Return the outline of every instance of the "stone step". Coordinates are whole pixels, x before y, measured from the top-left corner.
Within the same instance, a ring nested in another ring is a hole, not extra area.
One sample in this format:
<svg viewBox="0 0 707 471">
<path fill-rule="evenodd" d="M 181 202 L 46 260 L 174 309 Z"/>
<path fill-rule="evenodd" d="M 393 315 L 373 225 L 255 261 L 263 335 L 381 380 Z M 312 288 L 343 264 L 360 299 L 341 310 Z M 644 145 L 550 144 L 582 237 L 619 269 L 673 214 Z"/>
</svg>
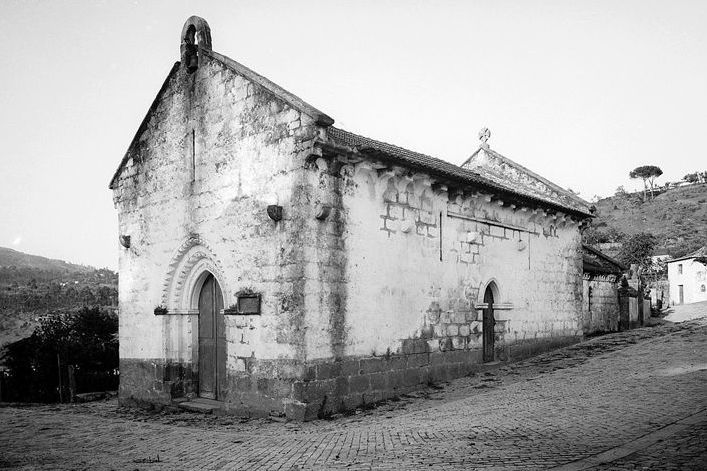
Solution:
<svg viewBox="0 0 707 471">
<path fill-rule="evenodd" d="M 218 400 L 200 397 L 196 397 L 190 400 L 192 402 L 219 407 L 223 407 L 223 402 Z"/>
<path fill-rule="evenodd" d="M 178 403 L 178 407 L 188 411 L 209 414 L 219 411 L 223 408 L 223 403 L 219 401 L 203 398 L 196 398 L 189 401 Z"/>
</svg>

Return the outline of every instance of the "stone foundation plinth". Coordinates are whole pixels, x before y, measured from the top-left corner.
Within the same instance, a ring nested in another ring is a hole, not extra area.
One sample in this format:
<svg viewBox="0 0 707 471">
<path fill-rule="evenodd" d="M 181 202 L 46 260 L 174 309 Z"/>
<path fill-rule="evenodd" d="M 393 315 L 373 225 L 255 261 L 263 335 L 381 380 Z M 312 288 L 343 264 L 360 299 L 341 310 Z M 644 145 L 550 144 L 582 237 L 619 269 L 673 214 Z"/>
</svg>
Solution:
<svg viewBox="0 0 707 471">
<path fill-rule="evenodd" d="M 244 416 L 283 415 L 292 420 L 307 421 L 377 403 L 417 389 L 427 384 L 444 382 L 484 370 L 487 366 L 482 363 L 482 350 L 415 351 L 415 341 L 406 346 L 412 353 L 374 357 L 346 358 L 341 360 L 301 363 L 291 360 L 265 360 L 249 359 L 245 372 L 229 372 L 224 389 L 224 412 Z M 120 405 L 159 408 L 170 405 L 174 399 L 197 396 L 198 373 L 190 365 L 160 360 L 122 359 L 121 365 Z M 502 361 L 515 361 L 578 342 L 580 337 L 550 337 L 508 345 L 497 346 L 497 357 Z M 420 349 L 427 343 L 423 340 L 419 342 Z"/>
</svg>

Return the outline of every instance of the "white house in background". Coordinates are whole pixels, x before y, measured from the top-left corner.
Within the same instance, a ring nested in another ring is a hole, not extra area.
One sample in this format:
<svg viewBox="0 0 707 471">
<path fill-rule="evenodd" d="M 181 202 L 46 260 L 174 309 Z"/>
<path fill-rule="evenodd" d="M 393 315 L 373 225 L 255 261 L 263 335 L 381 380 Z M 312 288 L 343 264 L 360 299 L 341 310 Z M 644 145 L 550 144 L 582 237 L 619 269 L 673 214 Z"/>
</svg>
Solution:
<svg viewBox="0 0 707 471">
<path fill-rule="evenodd" d="M 707 301 L 707 245 L 686 256 L 678 258 L 668 261 L 668 276 L 670 287 L 670 299 L 673 304 L 678 304 L 693 303 L 703 301 Z"/>
</svg>

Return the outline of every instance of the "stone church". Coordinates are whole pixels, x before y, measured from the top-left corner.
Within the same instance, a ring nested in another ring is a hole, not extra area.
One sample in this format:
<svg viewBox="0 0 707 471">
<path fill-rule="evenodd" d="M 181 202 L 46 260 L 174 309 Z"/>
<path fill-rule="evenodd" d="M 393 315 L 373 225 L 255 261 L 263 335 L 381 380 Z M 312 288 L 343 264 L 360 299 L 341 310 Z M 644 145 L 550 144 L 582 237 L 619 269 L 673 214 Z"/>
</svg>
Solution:
<svg viewBox="0 0 707 471">
<path fill-rule="evenodd" d="M 427 384 L 466 375 L 491 362 L 506 361 L 577 341 L 582 337 L 582 248 L 580 231 L 592 217 L 587 202 L 489 148 L 487 129 L 480 133 L 480 146 L 462 166 L 339 129 L 330 117 L 264 77 L 213 50 L 209 26 L 202 18 L 190 17 L 181 32 L 181 60 L 173 65 L 110 183 L 119 217 L 120 272 L 120 403 L 126 405 L 163 407 L 182 403 L 244 415 L 275 414 L 302 421 L 384 400 Z"/>
</svg>

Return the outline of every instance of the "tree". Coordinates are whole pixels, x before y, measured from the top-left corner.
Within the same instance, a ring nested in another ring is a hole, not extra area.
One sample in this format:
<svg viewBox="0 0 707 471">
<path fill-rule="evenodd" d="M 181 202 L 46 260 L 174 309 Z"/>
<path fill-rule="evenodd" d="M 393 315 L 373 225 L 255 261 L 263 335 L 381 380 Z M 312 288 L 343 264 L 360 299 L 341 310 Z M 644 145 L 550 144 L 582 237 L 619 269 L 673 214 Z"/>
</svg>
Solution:
<svg viewBox="0 0 707 471">
<path fill-rule="evenodd" d="M 694 172 L 687 174 L 683 177 L 683 180 L 687 181 L 689 183 L 707 183 L 707 171 L 702 171 L 704 172 Z"/>
<path fill-rule="evenodd" d="M 649 269 L 652 265 L 651 256 L 657 243 L 655 236 L 649 233 L 640 233 L 629 237 L 624 241 L 620 252 L 617 257 L 618 261 L 627 266 L 633 264 L 637 264 L 645 269 Z"/>
<path fill-rule="evenodd" d="M 699 180 L 699 175 L 696 171 L 692 173 L 687 174 L 682 178 L 689 183 L 697 183 Z"/>
<path fill-rule="evenodd" d="M 597 227 L 591 226 L 583 232 L 583 242 L 590 245 L 604 243 L 615 243 L 620 242 L 625 239 L 626 235 L 623 233 L 612 227 L 605 229 Z"/>
<path fill-rule="evenodd" d="M 646 191 L 648 188 L 648 184 L 650 184 L 651 197 L 653 197 L 654 182 L 656 178 L 662 175 L 663 173 L 659 167 L 651 165 L 647 165 L 645 166 L 641 166 L 636 168 L 629 173 L 629 177 L 633 179 L 639 178 L 643 180 L 644 186 L 644 201 L 646 198 Z"/>
<path fill-rule="evenodd" d="M 53 402 L 58 399 L 59 374 L 66 378 L 68 365 L 73 366 L 77 372 L 78 389 L 85 389 L 79 392 L 97 391 L 111 389 L 118 385 L 116 372 L 119 363 L 118 348 L 118 317 L 109 310 L 83 308 L 77 312 L 54 312 L 40 319 L 40 324 L 31 336 L 7 346 L 3 360 L 9 374 L 6 378 L 10 386 L 3 394 L 6 400 L 39 401 Z M 64 381 L 63 388 L 68 387 Z"/>
</svg>

